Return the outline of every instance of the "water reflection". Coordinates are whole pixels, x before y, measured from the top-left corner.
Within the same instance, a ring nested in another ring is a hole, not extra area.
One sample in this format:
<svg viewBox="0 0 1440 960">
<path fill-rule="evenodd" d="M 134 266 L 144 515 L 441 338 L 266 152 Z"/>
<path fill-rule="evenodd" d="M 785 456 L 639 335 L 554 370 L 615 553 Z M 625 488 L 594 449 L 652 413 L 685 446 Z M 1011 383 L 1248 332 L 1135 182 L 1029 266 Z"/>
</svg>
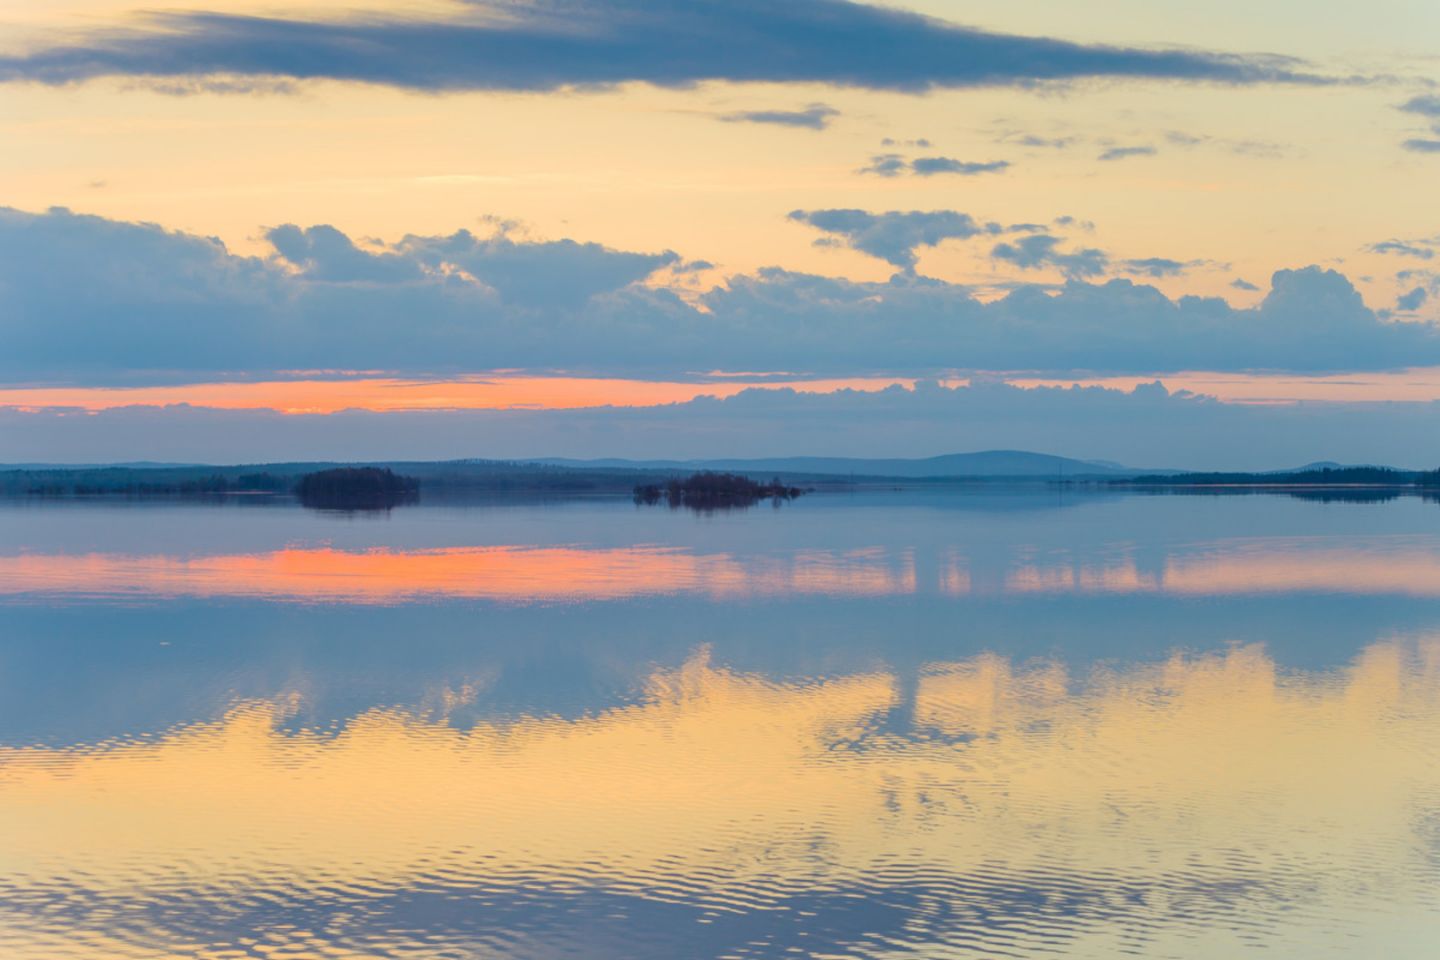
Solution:
<svg viewBox="0 0 1440 960">
<path fill-rule="evenodd" d="M 1014 662 L 994 654 L 926 665 L 916 678 L 878 672 L 782 681 L 713 664 L 702 648 L 681 668 L 654 671 L 638 701 L 570 720 L 534 715 L 455 728 L 449 713 L 484 692 L 473 686 L 442 687 L 412 709 L 374 708 L 332 731 L 290 727 L 299 694 L 237 703 L 222 716 L 137 740 L 0 750 L 0 953 L 8 958 L 642 956 L 1024 956 L 1059 950 L 1070 956 L 1229 956 L 1260 946 L 1295 956 L 1418 956 L 1440 917 L 1440 638 L 1374 643 L 1342 670 L 1283 672 L 1259 647 L 1071 674 L 1063 661 Z"/>
<path fill-rule="evenodd" d="M 1073 496 L 1060 493 L 802 498 L 781 510 L 705 516 L 602 502 L 413 507 L 384 517 L 345 517 L 278 505 L 0 504 L 0 957 L 33 960 L 583 957 L 1183 957 L 1432 957 L 1440 907 L 1440 513 L 1412 497 L 1379 504 L 1313 502 L 1284 497 Z"/>
<path fill-rule="evenodd" d="M 1385 537 L 1271 537 L 1168 544 L 1160 554 L 1123 541 L 1084 553 L 1016 544 L 1001 555 L 951 543 L 930 551 L 915 545 L 867 545 L 844 549 L 792 549 L 761 553 L 705 552 L 672 544 L 613 547 L 504 545 L 420 549 L 304 547 L 236 554 L 23 553 L 0 556 L 0 596 L 261 598 L 282 601 L 384 603 L 440 598 L 525 602 L 606 600 L 659 595 L 695 595 L 717 600 L 772 596 L 857 596 L 1094 593 L 1153 593 L 1196 596 L 1320 592 L 1440 597 L 1440 541 L 1433 537 L 1393 535 Z"/>
</svg>

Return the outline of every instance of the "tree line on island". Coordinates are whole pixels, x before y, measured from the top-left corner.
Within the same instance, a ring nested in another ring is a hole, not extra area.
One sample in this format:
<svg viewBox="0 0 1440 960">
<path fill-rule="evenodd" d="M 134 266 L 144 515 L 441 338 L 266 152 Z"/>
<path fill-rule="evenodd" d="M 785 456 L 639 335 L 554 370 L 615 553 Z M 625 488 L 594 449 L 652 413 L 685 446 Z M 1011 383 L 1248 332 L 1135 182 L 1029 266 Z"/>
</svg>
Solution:
<svg viewBox="0 0 1440 960">
<path fill-rule="evenodd" d="M 778 505 L 801 496 L 805 491 L 798 487 L 786 485 L 777 477 L 764 484 L 742 474 L 703 471 L 684 478 L 672 477 L 662 483 L 639 484 L 634 489 L 634 499 L 637 504 L 655 505 L 664 499 L 671 508 L 687 507 L 700 510 L 708 510 L 750 506 L 767 499 Z"/>
<path fill-rule="evenodd" d="M 1191 472 L 1172 474 L 1145 475 L 1111 482 L 1120 485 L 1181 487 L 1218 486 L 1268 487 L 1358 487 L 1391 488 L 1417 487 L 1431 489 L 1440 488 L 1440 470 L 1426 471 L 1410 471 L 1378 466 L 1351 466 L 1264 473 L 1250 472 Z"/>
<path fill-rule="evenodd" d="M 740 474 L 705 471 L 685 477 L 649 471 L 568 468 L 496 461 L 457 461 L 385 465 L 276 464 L 242 467 L 131 465 L 101 467 L 36 467 L 0 470 L 0 495 L 67 497 L 73 496 L 168 497 L 293 496 L 305 505 L 322 509 L 362 510 L 383 509 L 417 500 L 423 485 L 428 496 L 528 494 L 532 495 L 631 494 L 637 503 L 660 503 L 706 510 L 751 506 L 767 499 L 778 505 L 807 492 L 775 478 L 765 483 Z"/>
</svg>

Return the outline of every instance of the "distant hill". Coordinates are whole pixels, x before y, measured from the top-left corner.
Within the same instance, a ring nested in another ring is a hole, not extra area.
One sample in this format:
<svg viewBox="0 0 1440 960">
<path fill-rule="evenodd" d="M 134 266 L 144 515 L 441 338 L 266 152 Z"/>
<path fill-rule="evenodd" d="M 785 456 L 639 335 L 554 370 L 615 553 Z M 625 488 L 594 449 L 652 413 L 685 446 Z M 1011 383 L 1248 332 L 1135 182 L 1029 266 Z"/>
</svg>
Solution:
<svg viewBox="0 0 1440 960">
<path fill-rule="evenodd" d="M 958 453 L 918 459 L 895 458 L 798 457 L 684 460 L 569 459 L 565 458 L 539 459 L 527 462 L 578 469 L 609 469 L 690 471 L 709 470 L 738 472 L 748 474 L 824 475 L 908 479 L 968 477 L 977 478 L 1073 478 L 1080 477 L 1113 478 L 1170 472 L 1161 470 L 1141 470 L 1105 461 L 1082 460 L 1025 451 L 996 450 L 970 453 Z"/>
</svg>

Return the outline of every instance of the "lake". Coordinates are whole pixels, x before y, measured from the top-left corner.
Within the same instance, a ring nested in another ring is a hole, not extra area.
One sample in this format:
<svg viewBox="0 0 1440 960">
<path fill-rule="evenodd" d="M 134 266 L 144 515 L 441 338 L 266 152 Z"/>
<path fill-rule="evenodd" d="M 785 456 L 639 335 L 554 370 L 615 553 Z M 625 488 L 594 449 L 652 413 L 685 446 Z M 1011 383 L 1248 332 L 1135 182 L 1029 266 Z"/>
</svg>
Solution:
<svg viewBox="0 0 1440 960">
<path fill-rule="evenodd" d="M 418 504 L 379 514 L 326 513 L 251 497 L 221 501 L 0 501 L 0 956 L 8 960 L 630 958 L 1433 957 L 1440 946 L 1440 505 L 1414 497 L 1355 503 L 1278 494 L 1213 496 L 985 488 L 813 494 L 781 507 L 701 514 L 606 499 Z"/>
</svg>

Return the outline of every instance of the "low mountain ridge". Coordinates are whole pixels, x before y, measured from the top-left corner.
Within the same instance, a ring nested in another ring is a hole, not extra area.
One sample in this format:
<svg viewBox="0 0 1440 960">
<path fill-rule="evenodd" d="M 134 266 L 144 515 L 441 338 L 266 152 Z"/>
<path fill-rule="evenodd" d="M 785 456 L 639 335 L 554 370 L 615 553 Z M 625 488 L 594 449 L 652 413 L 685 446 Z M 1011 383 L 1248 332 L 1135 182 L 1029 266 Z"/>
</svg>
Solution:
<svg viewBox="0 0 1440 960">
<path fill-rule="evenodd" d="M 707 470 L 739 472 L 749 474 L 793 474 L 915 479 L 954 477 L 1028 477 L 1049 479 L 1083 477 L 1120 477 L 1172 472 L 1165 470 L 1145 470 L 1126 467 L 1109 461 L 1085 460 L 1019 450 L 992 450 L 921 458 L 787 457 L 678 460 L 656 460 L 543 458 L 525 462 L 581 469 L 587 468 L 690 471 Z"/>
</svg>

